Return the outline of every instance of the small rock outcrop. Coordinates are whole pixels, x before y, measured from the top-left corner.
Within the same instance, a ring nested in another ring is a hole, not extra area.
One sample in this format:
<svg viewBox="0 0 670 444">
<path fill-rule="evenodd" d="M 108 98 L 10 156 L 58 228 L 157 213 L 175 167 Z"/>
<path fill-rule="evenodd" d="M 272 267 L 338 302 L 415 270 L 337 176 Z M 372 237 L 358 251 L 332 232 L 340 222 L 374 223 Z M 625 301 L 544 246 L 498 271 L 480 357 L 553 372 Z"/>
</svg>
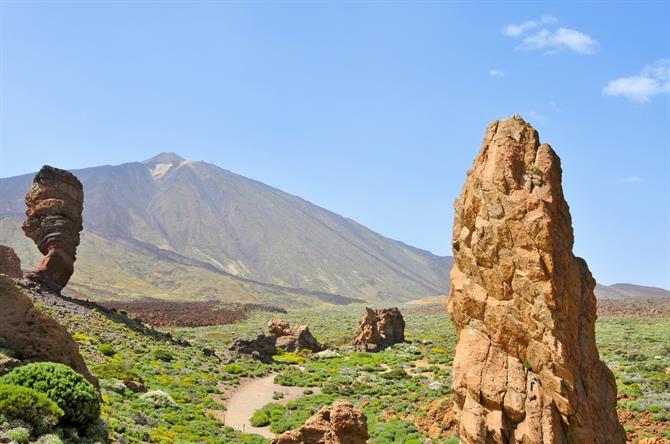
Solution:
<svg viewBox="0 0 670 444">
<path fill-rule="evenodd" d="M 82 229 L 83 187 L 79 180 L 70 172 L 45 165 L 34 177 L 32 186 L 25 198 L 27 209 L 26 213 L 27 219 L 22 226 L 24 233 L 33 240 L 44 257 L 36 270 L 27 272 L 25 277 L 45 285 L 55 291 L 59 291 L 65 287 L 74 270 L 74 262 L 76 258 L 76 249 L 80 241 L 79 233 Z"/>
<path fill-rule="evenodd" d="M 0 274 L 4 274 L 12 278 L 21 278 L 22 276 L 21 266 L 20 259 L 12 248 L 4 245 L 0 245 Z"/>
<path fill-rule="evenodd" d="M 616 386 L 613 374 L 599 358 L 595 340 L 596 300 L 594 294 L 595 282 L 584 260 L 574 256 L 571 216 L 562 191 L 560 159 L 548 144 L 540 144 L 538 133 L 519 116 L 491 123 L 487 130 L 482 147 L 469 172 L 460 197 L 455 203 L 453 234 L 454 267 L 451 272 L 452 289 L 447 307 L 457 328 L 458 340 L 453 365 L 454 410 L 462 443 L 625 443 L 625 435 L 616 414 Z"/>
<path fill-rule="evenodd" d="M 276 347 L 291 352 L 307 349 L 316 352 L 323 350 L 324 346 L 316 340 L 309 330 L 308 325 L 298 325 L 291 328 L 288 322 L 284 320 L 275 320 L 269 321 L 268 326 L 269 333 L 277 338 L 276 343 Z"/>
<path fill-rule="evenodd" d="M 303 426 L 296 430 L 286 432 L 272 440 L 271 444 L 365 444 L 369 438 L 367 427 L 367 419 L 364 413 L 357 409 L 350 403 L 344 400 L 335 400 L 331 406 L 324 406 L 314 415 L 307 420 Z"/>
<path fill-rule="evenodd" d="M 236 338 L 233 342 L 229 349 L 229 351 L 237 355 L 252 357 L 265 363 L 273 363 L 273 357 L 276 353 L 276 336 L 261 334 L 254 339 Z"/>
<path fill-rule="evenodd" d="M 358 331 L 352 345 L 363 351 L 376 352 L 384 349 L 394 344 L 404 342 L 404 333 L 405 323 L 400 310 L 396 307 L 375 310 L 370 308 L 366 308 L 366 312 L 361 319 Z"/>
<path fill-rule="evenodd" d="M 14 352 L 15 357 L 25 362 L 47 361 L 62 363 L 69 366 L 82 375 L 97 387 L 97 379 L 90 374 L 79 352 L 79 346 L 62 325 L 36 308 L 28 295 L 18 289 L 13 280 L 5 276 L 0 276 L 0 342 Z"/>
</svg>

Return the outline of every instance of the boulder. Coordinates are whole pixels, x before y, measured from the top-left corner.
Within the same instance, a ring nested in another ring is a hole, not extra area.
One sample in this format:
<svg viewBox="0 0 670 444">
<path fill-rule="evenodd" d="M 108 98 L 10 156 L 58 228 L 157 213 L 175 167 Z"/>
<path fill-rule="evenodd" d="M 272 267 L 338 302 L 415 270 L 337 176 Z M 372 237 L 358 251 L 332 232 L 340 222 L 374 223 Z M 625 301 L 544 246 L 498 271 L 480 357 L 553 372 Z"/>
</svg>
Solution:
<svg viewBox="0 0 670 444">
<path fill-rule="evenodd" d="M 145 393 L 148 391 L 144 385 L 140 382 L 132 380 L 123 380 L 122 383 L 124 386 L 130 390 L 135 393 Z"/>
<path fill-rule="evenodd" d="M 26 218 L 22 226 L 24 233 L 33 240 L 44 257 L 36 270 L 27 272 L 25 276 L 58 292 L 65 287 L 74 271 L 74 262 L 76 258 L 76 249 L 80 241 L 79 233 L 82 229 L 83 187 L 79 180 L 70 172 L 45 165 L 34 177 L 32 186 L 26 195 L 25 201 L 27 206 Z"/>
<path fill-rule="evenodd" d="M 70 335 L 64 327 L 35 307 L 30 297 L 21 291 L 11 279 L 4 275 L 0 275 L 0 337 L 0 341 L 8 348 L 14 352 L 16 358 L 25 362 L 46 361 L 62 363 L 69 366 L 82 375 L 90 382 L 98 387 L 97 380 L 88 370 L 79 352 L 79 345 Z"/>
<path fill-rule="evenodd" d="M 380 309 L 376 310 L 366 307 L 366 312 L 361 319 L 358 331 L 352 344 L 358 349 L 364 351 L 374 352 L 382 350 L 394 344 L 404 342 L 404 333 L 405 323 L 400 310 L 396 307 Z"/>
<path fill-rule="evenodd" d="M 272 440 L 271 444 L 365 444 L 369 438 L 367 427 L 367 417 L 359 410 L 354 408 L 352 404 L 345 400 L 335 400 L 331 406 L 324 406 L 314 415 L 308 419 L 303 426 L 296 430 L 286 432 Z"/>
<path fill-rule="evenodd" d="M 12 278 L 21 278 L 22 276 L 21 265 L 20 260 L 12 248 L 4 245 L 0 245 L 0 274 L 4 274 Z"/>
<path fill-rule="evenodd" d="M 271 320 L 268 324 L 269 333 L 277 338 L 276 346 L 290 352 L 306 349 L 316 352 L 323 350 L 324 346 L 316 340 L 309 330 L 308 325 L 298 325 L 291 328 L 288 322 L 284 320 Z"/>
<path fill-rule="evenodd" d="M 228 350 L 231 352 L 238 355 L 251 357 L 266 363 L 270 363 L 274 362 L 273 357 L 276 353 L 276 336 L 261 334 L 254 339 L 250 339 L 236 338 Z"/>
<path fill-rule="evenodd" d="M 595 282 L 584 260 L 574 256 L 571 216 L 563 194 L 560 159 L 548 144 L 540 144 L 538 133 L 518 115 L 489 125 L 481 149 L 468 173 L 460 197 L 456 200 L 452 242 L 455 264 L 451 272 L 452 284 L 448 307 L 459 336 L 453 364 L 454 410 L 462 443 L 625 443 L 625 435 L 616 415 L 616 386 L 613 374 L 599 358 L 595 340 L 596 300 L 594 294 Z"/>
</svg>

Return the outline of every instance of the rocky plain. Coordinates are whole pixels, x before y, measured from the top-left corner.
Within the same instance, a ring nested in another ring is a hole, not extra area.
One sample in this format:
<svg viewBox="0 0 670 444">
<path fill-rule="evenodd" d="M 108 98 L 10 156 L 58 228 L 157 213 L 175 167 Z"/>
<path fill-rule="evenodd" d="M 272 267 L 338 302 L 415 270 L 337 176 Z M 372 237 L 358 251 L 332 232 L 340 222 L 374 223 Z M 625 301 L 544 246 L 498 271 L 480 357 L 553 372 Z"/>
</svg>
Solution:
<svg viewBox="0 0 670 444">
<path fill-rule="evenodd" d="M 110 275 L 93 284 L 89 273 L 71 289 L 67 283 L 77 279 L 79 236 L 85 226 L 87 186 L 72 173 L 45 165 L 25 191 L 26 216 L 22 229 L 42 257 L 38 264 L 24 264 L 11 246 L 0 246 L 0 442 L 77 443 L 254 443 L 357 444 L 620 443 L 657 444 L 670 442 L 670 295 L 658 288 L 652 296 L 631 286 L 606 288 L 623 297 L 597 297 L 599 291 L 585 259 L 574 256 L 571 214 L 563 192 L 560 151 L 540 141 L 539 133 L 518 115 L 491 123 L 457 200 L 452 231 L 454 263 L 423 255 L 419 261 L 430 267 L 402 290 L 429 292 L 383 302 L 392 290 L 379 283 L 372 301 L 350 281 L 339 285 L 346 295 L 293 286 L 310 279 L 302 275 L 290 285 L 262 283 L 259 276 L 244 279 L 176 253 L 161 252 L 163 262 L 173 261 L 179 269 L 207 270 L 232 282 L 243 297 L 236 303 L 215 298 L 188 300 L 179 296 L 179 282 L 173 282 L 161 297 L 110 297 Z M 119 269 L 127 268 L 134 286 L 144 289 L 142 263 L 130 261 L 114 260 Z M 170 168 L 191 168 L 190 163 L 165 161 L 157 180 Z M 450 286 L 442 295 L 432 291 L 449 271 Z M 136 251 L 155 251 L 135 240 Z M 253 291 L 262 291 L 263 297 L 245 300 Z M 282 264 L 281 273 L 290 274 L 290 262 Z M 105 288 L 104 296 L 86 289 Z"/>
</svg>

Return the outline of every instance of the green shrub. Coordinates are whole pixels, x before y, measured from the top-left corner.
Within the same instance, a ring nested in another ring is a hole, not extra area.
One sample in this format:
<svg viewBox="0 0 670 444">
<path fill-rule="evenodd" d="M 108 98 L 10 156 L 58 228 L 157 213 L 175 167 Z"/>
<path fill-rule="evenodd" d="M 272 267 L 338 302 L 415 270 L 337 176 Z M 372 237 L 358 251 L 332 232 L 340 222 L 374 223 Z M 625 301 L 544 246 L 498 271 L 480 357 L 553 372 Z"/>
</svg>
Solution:
<svg viewBox="0 0 670 444">
<path fill-rule="evenodd" d="M 47 362 L 29 364 L 15 369 L 0 379 L 0 384 L 13 384 L 31 388 L 45 394 L 63 410 L 63 421 L 82 426 L 97 420 L 100 414 L 100 401 L 98 392 L 84 377 L 69 367 L 63 364 Z"/>
<path fill-rule="evenodd" d="M 157 348 L 152 351 L 153 356 L 157 359 L 164 361 L 172 361 L 174 358 L 173 354 L 168 350 L 166 349 L 161 348 Z"/>
<path fill-rule="evenodd" d="M 238 364 L 234 363 L 230 363 L 232 364 L 229 364 L 224 367 L 224 371 L 231 374 L 239 374 L 243 372 L 244 371 L 243 367 Z"/>
<path fill-rule="evenodd" d="M 30 434 L 29 430 L 23 427 L 17 427 L 6 432 L 7 437 L 13 442 L 16 442 L 20 444 L 29 443 Z"/>
<path fill-rule="evenodd" d="M 130 365 L 123 361 L 116 359 L 112 359 L 107 362 L 94 366 L 91 369 L 95 375 L 101 378 L 107 379 L 130 380 L 141 382 L 143 382 L 143 380 L 139 373 L 130 367 Z"/>
<path fill-rule="evenodd" d="M 49 435 L 44 435 L 40 437 L 37 441 L 37 444 L 63 444 L 63 442 L 58 435 L 52 434 L 47 434 Z"/>
<path fill-rule="evenodd" d="M 57 424 L 64 413 L 62 409 L 53 401 L 44 394 L 37 391 L 31 388 L 14 385 L 0 385 L 0 414 L 8 419 L 12 419 L 23 420 L 35 428 L 37 432 L 43 432 L 48 430 Z"/>
<path fill-rule="evenodd" d="M 270 424 L 270 418 L 267 414 L 267 413 L 261 410 L 257 410 L 254 414 L 251 419 L 251 425 L 255 427 L 264 427 Z"/>
<path fill-rule="evenodd" d="M 106 343 L 101 345 L 100 344 L 99 350 L 103 355 L 110 356 L 110 357 L 116 354 L 116 350 L 114 348 L 111 344 Z"/>
</svg>

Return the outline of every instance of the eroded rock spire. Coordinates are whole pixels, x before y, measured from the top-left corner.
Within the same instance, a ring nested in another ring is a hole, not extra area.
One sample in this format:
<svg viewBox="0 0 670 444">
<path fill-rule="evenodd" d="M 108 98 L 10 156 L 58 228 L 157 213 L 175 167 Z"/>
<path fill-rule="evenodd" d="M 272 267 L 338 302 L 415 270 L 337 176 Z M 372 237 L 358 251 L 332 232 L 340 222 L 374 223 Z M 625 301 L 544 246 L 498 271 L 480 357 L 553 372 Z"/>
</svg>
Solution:
<svg viewBox="0 0 670 444">
<path fill-rule="evenodd" d="M 36 243 L 41 253 L 45 255 L 37 269 L 26 273 L 27 278 L 41 283 L 58 292 L 66 285 L 74 271 L 74 262 L 76 258 L 76 249 L 80 241 L 79 233 L 82 229 L 83 187 L 79 180 L 70 172 L 45 165 L 36 175 L 25 199 L 27 207 L 26 213 L 27 219 L 22 226 L 23 232 Z"/>
<path fill-rule="evenodd" d="M 538 133 L 518 115 L 489 124 L 481 149 L 474 162 L 455 207 L 453 234 L 454 266 L 451 273 L 452 287 L 448 306 L 459 336 L 453 367 L 454 407 L 462 443 L 625 443 L 625 435 L 616 415 L 616 386 L 613 374 L 599 358 L 595 340 L 596 302 L 594 294 L 595 283 L 585 261 L 574 256 L 571 216 L 562 192 L 560 159 L 548 144 L 540 144 Z"/>
</svg>

